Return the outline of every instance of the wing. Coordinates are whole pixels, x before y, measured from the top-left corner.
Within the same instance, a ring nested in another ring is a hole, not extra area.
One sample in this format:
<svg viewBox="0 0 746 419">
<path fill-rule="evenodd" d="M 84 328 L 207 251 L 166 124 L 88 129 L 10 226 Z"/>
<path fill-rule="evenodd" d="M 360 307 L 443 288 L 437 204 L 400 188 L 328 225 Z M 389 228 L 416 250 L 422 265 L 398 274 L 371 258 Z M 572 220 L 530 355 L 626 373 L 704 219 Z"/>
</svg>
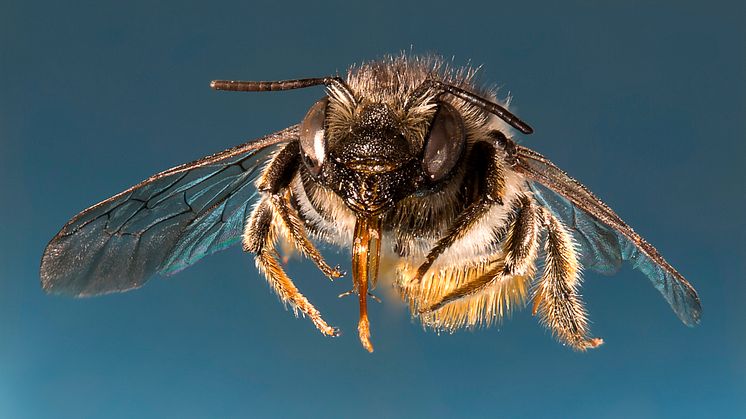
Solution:
<svg viewBox="0 0 746 419">
<path fill-rule="evenodd" d="M 48 244 L 42 257 L 40 273 L 42 286 L 46 292 L 82 296 L 87 296 L 128 290 L 140 287 L 155 273 L 172 274 L 193 264 L 205 256 L 228 247 L 239 241 L 244 221 L 256 191 L 252 182 L 276 145 L 298 138 L 298 127 L 296 125 L 262 138 L 157 174 L 131 188 L 89 208 L 72 218 Z"/>
<path fill-rule="evenodd" d="M 515 169 L 524 174 L 532 181 L 530 186 L 538 202 L 550 210 L 563 220 L 567 227 L 573 230 L 574 236 L 581 248 L 583 266 L 605 273 L 612 273 L 620 268 L 622 261 L 630 261 L 635 268 L 643 272 L 668 302 L 681 321 L 690 326 L 698 324 L 701 316 L 701 307 L 699 298 L 694 288 L 648 243 L 631 228 L 610 208 L 596 197 L 585 187 L 537 152 L 514 144 L 510 152 L 515 159 Z"/>
</svg>

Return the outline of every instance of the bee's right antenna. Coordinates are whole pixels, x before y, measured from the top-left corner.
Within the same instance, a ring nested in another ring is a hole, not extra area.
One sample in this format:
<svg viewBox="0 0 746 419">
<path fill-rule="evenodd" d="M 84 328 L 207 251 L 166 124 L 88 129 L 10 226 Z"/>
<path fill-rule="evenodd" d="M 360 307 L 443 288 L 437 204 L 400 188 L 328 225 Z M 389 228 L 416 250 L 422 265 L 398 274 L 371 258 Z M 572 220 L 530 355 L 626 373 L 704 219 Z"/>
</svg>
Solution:
<svg viewBox="0 0 746 419">
<path fill-rule="evenodd" d="M 534 129 L 524 122 L 505 108 L 493 102 L 487 100 L 473 93 L 450 84 L 444 83 L 440 81 L 428 79 L 421 84 L 411 95 L 414 98 L 420 96 L 430 89 L 435 89 L 445 93 L 448 93 L 497 116 L 513 127 L 525 134 L 532 134 Z"/>
<path fill-rule="evenodd" d="M 353 103 L 357 102 L 353 93 L 347 84 L 339 77 L 325 77 L 321 78 L 314 78 L 274 81 L 241 81 L 215 80 L 210 83 L 210 87 L 216 90 L 249 92 L 270 91 L 278 91 L 299 89 L 321 85 L 337 89 L 343 93 Z"/>
</svg>

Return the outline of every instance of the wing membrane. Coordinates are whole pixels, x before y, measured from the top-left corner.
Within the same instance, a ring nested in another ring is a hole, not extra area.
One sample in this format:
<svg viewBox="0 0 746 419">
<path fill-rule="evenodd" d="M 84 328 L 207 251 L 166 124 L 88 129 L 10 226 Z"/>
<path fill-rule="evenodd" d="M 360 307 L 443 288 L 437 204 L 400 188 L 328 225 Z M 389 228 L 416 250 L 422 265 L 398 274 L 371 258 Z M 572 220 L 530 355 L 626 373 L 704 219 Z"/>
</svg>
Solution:
<svg viewBox="0 0 746 419">
<path fill-rule="evenodd" d="M 532 181 L 531 187 L 538 202 L 559 216 L 572 231 L 581 248 L 583 266 L 605 273 L 612 273 L 619 269 L 623 260 L 631 262 L 632 266 L 645 274 L 668 302 L 681 321 L 690 326 L 700 323 L 701 307 L 698 295 L 692 286 L 648 243 L 631 228 L 610 208 L 596 197 L 585 187 L 538 153 L 523 147 L 515 146 L 516 169 L 522 172 Z"/>
<path fill-rule="evenodd" d="M 42 287 L 48 292 L 82 296 L 94 295 L 127 290 L 139 287 L 155 273 L 172 274 L 192 265 L 205 256 L 228 247 L 239 241 L 244 221 L 256 191 L 252 182 L 276 145 L 298 138 L 297 125 L 262 138 L 160 173 L 121 193 L 83 211 L 68 222 L 46 247 L 41 264 Z"/>
</svg>

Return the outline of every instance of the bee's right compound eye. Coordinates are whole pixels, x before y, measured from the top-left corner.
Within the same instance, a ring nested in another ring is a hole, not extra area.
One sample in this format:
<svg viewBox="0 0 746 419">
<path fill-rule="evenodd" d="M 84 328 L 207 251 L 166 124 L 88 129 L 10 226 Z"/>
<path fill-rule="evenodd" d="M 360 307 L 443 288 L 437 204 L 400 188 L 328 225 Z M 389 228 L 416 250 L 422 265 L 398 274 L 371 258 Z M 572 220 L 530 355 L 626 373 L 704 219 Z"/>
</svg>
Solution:
<svg viewBox="0 0 746 419">
<path fill-rule="evenodd" d="M 329 99 L 325 97 L 314 104 L 307 113 L 300 125 L 300 144 L 303 162 L 314 176 L 318 175 L 325 160 L 326 154 L 325 122 L 326 110 Z"/>
</svg>

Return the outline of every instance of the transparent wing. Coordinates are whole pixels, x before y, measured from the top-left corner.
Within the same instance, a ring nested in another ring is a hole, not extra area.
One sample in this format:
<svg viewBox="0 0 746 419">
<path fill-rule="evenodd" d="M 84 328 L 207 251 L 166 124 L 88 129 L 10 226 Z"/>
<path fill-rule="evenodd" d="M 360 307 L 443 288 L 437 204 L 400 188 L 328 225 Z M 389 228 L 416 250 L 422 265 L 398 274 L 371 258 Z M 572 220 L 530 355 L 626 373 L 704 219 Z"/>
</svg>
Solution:
<svg viewBox="0 0 746 419">
<path fill-rule="evenodd" d="M 539 183 L 534 182 L 529 186 L 539 204 L 549 209 L 562 220 L 564 225 L 573 232 L 573 237 L 580 250 L 580 260 L 584 268 L 609 275 L 617 272 L 620 268 L 623 261 L 628 259 L 623 256 L 624 246 L 632 244 L 627 240 L 620 241 L 619 234 L 612 228 L 599 221 L 594 217 L 578 209 L 567 199 Z"/>
<path fill-rule="evenodd" d="M 526 175 L 532 182 L 530 186 L 538 202 L 556 214 L 573 231 L 575 238 L 580 245 L 583 265 L 588 268 L 605 273 L 612 273 L 618 270 L 623 261 L 629 261 L 633 267 L 641 271 L 647 276 L 668 302 L 681 321 L 691 326 L 699 323 L 701 314 L 700 300 L 694 288 L 648 243 L 635 232 L 612 210 L 578 182 L 541 155 L 525 147 L 516 146 L 512 153 L 516 160 L 515 168 Z"/>
<path fill-rule="evenodd" d="M 48 244 L 42 257 L 40 273 L 42 286 L 47 292 L 81 296 L 87 296 L 127 290 L 139 287 L 155 273 L 172 274 L 193 264 L 207 255 L 226 248 L 239 241 L 245 218 L 256 192 L 252 182 L 276 145 L 296 139 L 298 135 L 297 125 L 259 139 L 157 174 L 135 186 L 89 208 L 72 218 Z"/>
</svg>

